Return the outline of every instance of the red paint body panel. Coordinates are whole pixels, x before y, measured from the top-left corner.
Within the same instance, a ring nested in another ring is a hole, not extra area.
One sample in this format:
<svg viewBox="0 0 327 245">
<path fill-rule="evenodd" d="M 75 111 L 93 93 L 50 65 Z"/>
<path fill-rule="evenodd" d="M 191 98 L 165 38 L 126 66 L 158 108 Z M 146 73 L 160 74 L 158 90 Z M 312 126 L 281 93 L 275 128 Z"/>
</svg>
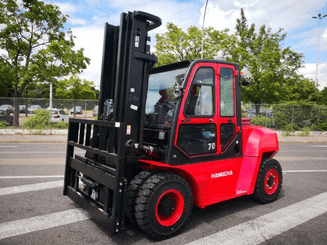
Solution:
<svg viewBox="0 0 327 245">
<path fill-rule="evenodd" d="M 145 166 L 146 170 L 148 168 L 160 169 L 164 171 L 177 173 L 188 181 L 192 189 L 193 195 L 194 205 L 203 208 L 209 205 L 236 197 L 236 187 L 239 176 L 239 170 L 243 158 L 235 158 L 233 159 L 214 161 L 192 164 L 177 166 L 172 166 L 157 162 L 145 160 L 139 160 L 152 166 Z M 212 178 L 212 175 L 220 173 L 226 173 L 226 176 Z"/>
<path fill-rule="evenodd" d="M 262 157 L 264 152 L 265 153 L 269 152 L 273 153 L 273 155 L 277 153 L 279 149 L 279 145 L 277 136 L 276 132 L 267 128 L 262 127 L 253 125 L 244 125 L 242 126 L 243 134 L 243 156 Z"/>
<path fill-rule="evenodd" d="M 250 125 L 243 126 L 243 151 L 244 155 L 240 157 L 228 159 L 175 166 L 173 166 L 159 162 L 144 159 L 139 161 L 144 163 L 143 169 L 159 169 L 163 171 L 176 173 L 183 177 L 190 185 L 193 191 L 194 205 L 201 208 L 204 208 L 209 205 L 244 195 L 249 195 L 253 194 L 258 172 L 261 162 L 263 156 L 268 153 L 271 158 L 279 150 L 279 146 L 276 133 L 272 130 L 266 128 Z"/>
</svg>

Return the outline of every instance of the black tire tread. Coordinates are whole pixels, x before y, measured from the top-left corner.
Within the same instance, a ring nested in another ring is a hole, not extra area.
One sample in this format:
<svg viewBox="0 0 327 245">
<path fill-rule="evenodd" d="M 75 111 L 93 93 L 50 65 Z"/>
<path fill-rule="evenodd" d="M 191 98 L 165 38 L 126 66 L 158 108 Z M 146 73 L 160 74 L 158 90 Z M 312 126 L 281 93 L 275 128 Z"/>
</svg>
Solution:
<svg viewBox="0 0 327 245">
<path fill-rule="evenodd" d="M 146 170 L 137 174 L 130 182 L 125 193 L 126 193 L 125 208 L 125 214 L 128 219 L 133 225 L 137 226 L 134 209 L 135 204 L 135 200 L 140 189 L 147 179 L 151 177 L 151 176 L 159 171 L 156 170 Z"/>
<path fill-rule="evenodd" d="M 266 159 L 263 159 L 260 167 L 259 170 L 255 187 L 253 195 L 253 199 L 257 202 L 261 204 L 267 204 L 272 202 L 276 200 L 279 194 L 282 187 L 282 170 L 280 165 L 277 160 L 269 158 L 264 158 Z M 262 181 L 263 183 L 265 177 L 265 173 L 264 173 L 266 169 L 271 164 L 275 164 L 279 173 L 279 187 L 277 191 L 276 189 L 276 193 L 272 199 L 268 199 L 264 196 L 262 188 Z"/>
<path fill-rule="evenodd" d="M 151 229 L 149 222 L 149 218 L 147 212 L 152 195 L 159 186 L 167 181 L 176 181 L 182 183 L 186 189 L 189 195 L 191 204 L 189 210 L 187 217 L 184 224 L 189 220 L 192 212 L 193 205 L 193 197 L 192 190 L 187 181 L 181 177 L 177 175 L 164 172 L 160 172 L 147 179 L 141 188 L 136 199 L 135 210 L 135 215 L 136 221 L 140 229 L 144 231 L 147 235 L 156 240 L 162 240 L 173 237 L 180 230 L 178 229 L 170 234 L 166 235 L 162 235 L 158 234 Z"/>
</svg>

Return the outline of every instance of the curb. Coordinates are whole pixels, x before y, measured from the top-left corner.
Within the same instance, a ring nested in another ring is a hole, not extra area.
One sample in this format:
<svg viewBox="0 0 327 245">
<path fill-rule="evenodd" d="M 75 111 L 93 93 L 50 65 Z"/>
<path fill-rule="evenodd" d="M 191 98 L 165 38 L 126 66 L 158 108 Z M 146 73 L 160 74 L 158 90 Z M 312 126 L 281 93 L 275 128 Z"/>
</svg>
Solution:
<svg viewBox="0 0 327 245">
<path fill-rule="evenodd" d="M 279 143 L 287 144 L 291 143 L 289 144 L 327 144 L 327 140 L 318 141 L 316 140 L 317 141 L 311 140 L 302 141 L 294 140 L 290 140 L 282 141 L 284 140 L 279 140 Z"/>
<path fill-rule="evenodd" d="M 67 135 L 68 133 L 68 129 L 0 129 L 0 135 Z"/>
<path fill-rule="evenodd" d="M 67 140 L 63 141 L 65 140 L 56 140 L 52 141 L 48 140 L 2 140 L 1 139 L 0 144 L 7 143 L 67 143 Z"/>
<path fill-rule="evenodd" d="M 288 132 L 288 135 L 286 136 L 284 136 L 286 132 L 284 131 L 274 131 L 276 132 L 278 136 L 287 137 L 297 136 L 302 137 L 327 137 L 327 131 L 312 131 L 306 132 L 309 134 L 307 135 L 302 131 L 300 131 Z"/>
</svg>

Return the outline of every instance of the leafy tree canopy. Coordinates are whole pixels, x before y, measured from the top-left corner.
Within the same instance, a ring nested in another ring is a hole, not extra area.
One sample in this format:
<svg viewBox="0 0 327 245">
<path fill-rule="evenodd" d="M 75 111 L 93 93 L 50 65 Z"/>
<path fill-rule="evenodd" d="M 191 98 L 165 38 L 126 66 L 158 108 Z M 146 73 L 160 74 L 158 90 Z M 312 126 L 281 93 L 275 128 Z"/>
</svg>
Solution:
<svg viewBox="0 0 327 245">
<path fill-rule="evenodd" d="M 259 104 L 266 103 L 277 103 L 291 99 L 304 99 L 305 95 L 309 101 L 316 101 L 319 99 L 316 95 L 320 92 L 317 92 L 310 82 L 297 74 L 298 69 L 303 65 L 303 55 L 293 51 L 288 47 L 283 47 L 282 44 L 286 36 L 282 29 L 275 32 L 263 25 L 256 31 L 255 25 L 248 25 L 243 9 L 241 9 L 241 17 L 237 20 L 236 29 L 236 33 L 232 35 L 228 35 L 228 29 L 221 31 L 215 30 L 211 27 L 204 29 L 204 59 L 220 59 L 238 63 L 240 64 L 241 68 L 245 68 L 253 75 L 249 78 L 250 86 L 242 89 L 242 101 L 257 104 L 257 113 L 259 113 Z M 172 23 L 167 23 L 167 32 L 161 35 L 156 34 L 156 53 L 159 60 L 158 65 L 168 64 L 184 60 L 201 59 L 202 31 L 198 27 L 192 26 L 188 28 L 186 32 Z"/>
<path fill-rule="evenodd" d="M 185 32 L 180 28 L 172 23 L 167 23 L 167 32 L 161 35 L 157 34 L 156 37 L 156 42 L 155 46 L 156 50 L 156 54 L 158 58 L 158 65 L 163 65 L 177 62 L 185 60 L 201 59 L 202 41 L 202 32 L 199 28 L 194 26 L 190 26 L 187 30 L 187 32 Z M 204 48 L 203 59 L 213 59 L 218 57 L 222 57 L 226 55 L 223 51 L 222 47 L 227 45 L 229 36 L 227 35 L 228 29 L 221 31 L 215 30 L 211 27 L 204 29 Z"/>
<path fill-rule="evenodd" d="M 24 0 L 20 3 L 14 0 L 2 0 L 0 3 L 0 21 L 1 25 L 0 30 L 0 82 L 13 97 L 20 97 L 28 84 L 39 82 L 54 82 L 57 78 L 68 75 L 71 73 L 78 73 L 85 69 L 90 60 L 83 55 L 83 49 L 73 51 L 74 44 L 73 35 L 71 30 L 64 32 L 64 25 L 68 16 L 62 14 L 58 7 L 36 0 Z M 18 117 L 18 108 L 15 113 Z"/>
<path fill-rule="evenodd" d="M 73 75 L 68 79 L 60 80 L 56 85 L 55 93 L 54 97 L 59 99 L 86 99 L 95 100 L 97 97 L 96 91 L 93 82 L 88 81 L 84 79 L 83 80 L 76 76 L 77 75 Z"/>
<path fill-rule="evenodd" d="M 315 83 L 312 79 L 305 78 L 301 75 L 295 75 L 292 77 L 287 78 L 287 80 L 285 88 L 284 88 L 287 92 L 286 96 L 282 99 L 282 102 L 293 101 L 310 101 L 320 103 L 320 93 L 318 89 L 316 88 Z"/>
<path fill-rule="evenodd" d="M 241 18 L 237 20 L 235 39 L 236 40 L 229 52 L 231 56 L 226 59 L 228 60 L 236 62 L 240 64 L 241 68 L 246 67 L 250 72 L 252 76 L 249 78 L 250 86 L 242 90 L 242 100 L 245 102 L 250 102 L 258 105 L 264 103 L 277 103 L 287 96 L 288 92 L 285 86 L 291 77 L 297 77 L 296 73 L 303 63 L 302 59 L 303 55 L 293 51 L 288 47 L 282 47 L 282 42 L 286 36 L 286 35 L 281 28 L 277 32 L 273 33 L 271 29 L 266 27 L 265 25 L 261 26 L 258 32 L 255 31 L 255 26 L 253 23 L 249 28 L 243 9 L 241 9 Z M 259 107 L 257 106 L 257 114 L 259 111 Z"/>
<path fill-rule="evenodd" d="M 323 87 L 325 88 L 320 92 L 320 103 L 326 105 L 327 105 L 327 87 Z"/>
</svg>

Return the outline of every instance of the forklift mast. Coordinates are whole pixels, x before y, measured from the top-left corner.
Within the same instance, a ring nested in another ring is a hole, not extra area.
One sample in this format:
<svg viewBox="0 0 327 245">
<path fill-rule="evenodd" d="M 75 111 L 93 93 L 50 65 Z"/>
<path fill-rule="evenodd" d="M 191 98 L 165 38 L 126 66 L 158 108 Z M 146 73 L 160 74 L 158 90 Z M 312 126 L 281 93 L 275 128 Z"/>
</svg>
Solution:
<svg viewBox="0 0 327 245">
<path fill-rule="evenodd" d="M 150 53 L 150 49 L 148 31 L 155 29 L 161 25 L 161 19 L 153 15 L 139 11 L 135 11 L 132 13 L 122 13 L 121 18 L 120 26 L 115 26 L 105 23 L 105 32 L 100 90 L 99 110 L 98 115 L 102 115 L 104 111 L 104 103 L 109 99 L 113 100 L 114 104 L 113 113 L 111 120 L 117 122 L 121 122 L 127 124 L 128 136 L 127 140 L 133 140 L 140 143 L 142 139 L 143 120 L 144 114 L 141 109 L 145 105 L 148 78 L 150 70 L 157 60 L 155 56 Z"/>
<path fill-rule="evenodd" d="M 98 220 L 104 222 L 109 229 L 110 233 L 115 234 L 124 228 L 124 213 L 123 192 L 128 182 L 124 177 L 125 159 L 126 153 L 125 145 L 127 141 L 142 143 L 143 117 L 144 112 L 140 109 L 145 106 L 147 83 L 150 69 L 155 63 L 157 59 L 150 51 L 148 31 L 152 30 L 161 25 L 161 19 L 153 15 L 139 11 L 134 12 L 122 13 L 120 26 L 115 26 L 105 23 L 105 30 L 99 108 L 98 113 L 99 117 L 97 121 L 70 118 L 69 125 L 65 173 L 64 188 L 63 194 L 69 196 L 72 200 Z M 85 156 L 73 154 L 76 147 L 86 151 Z"/>
</svg>

